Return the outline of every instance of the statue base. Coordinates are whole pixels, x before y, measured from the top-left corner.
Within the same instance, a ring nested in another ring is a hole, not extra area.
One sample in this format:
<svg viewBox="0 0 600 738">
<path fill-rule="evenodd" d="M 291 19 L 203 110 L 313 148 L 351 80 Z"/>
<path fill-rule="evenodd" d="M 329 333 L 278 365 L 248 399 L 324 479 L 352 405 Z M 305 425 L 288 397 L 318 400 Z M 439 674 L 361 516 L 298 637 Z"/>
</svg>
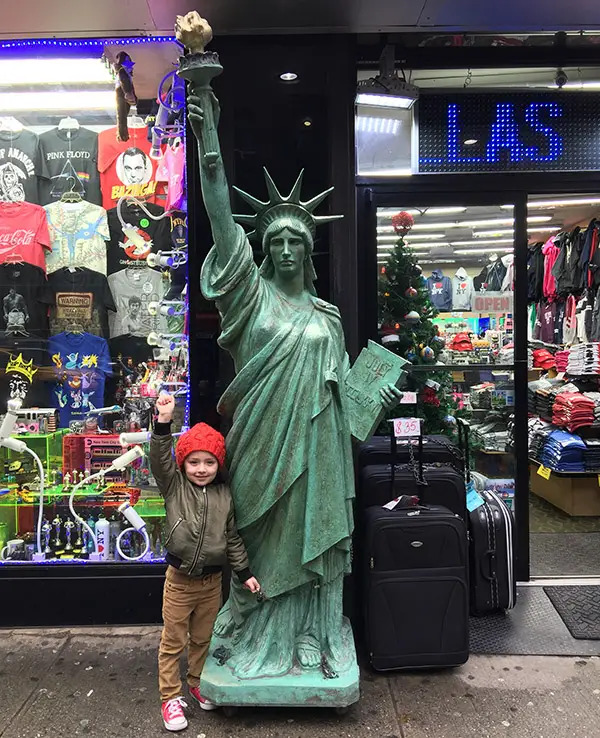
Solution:
<svg viewBox="0 0 600 738">
<path fill-rule="evenodd" d="M 226 664 L 220 665 L 214 656 L 215 650 L 221 647 L 229 649 L 231 639 L 213 636 L 210 646 L 209 653 L 201 678 L 201 690 L 203 696 L 221 706 L 270 706 L 346 708 L 359 700 L 359 671 L 351 625 L 346 617 L 343 621 L 344 640 L 347 652 L 351 654 L 350 667 L 335 678 L 326 678 L 321 668 L 303 669 L 296 667 L 285 675 L 274 677 L 262 677 L 250 679 L 239 679 Z"/>
</svg>

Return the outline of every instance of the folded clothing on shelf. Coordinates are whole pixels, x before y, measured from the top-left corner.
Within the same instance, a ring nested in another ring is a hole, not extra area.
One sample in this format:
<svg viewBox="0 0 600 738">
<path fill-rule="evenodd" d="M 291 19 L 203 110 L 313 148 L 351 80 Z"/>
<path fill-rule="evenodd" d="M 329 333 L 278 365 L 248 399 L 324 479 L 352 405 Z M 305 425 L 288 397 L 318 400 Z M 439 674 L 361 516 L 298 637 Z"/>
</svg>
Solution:
<svg viewBox="0 0 600 738">
<path fill-rule="evenodd" d="M 600 374 L 600 343 L 582 343 L 571 347 L 568 351 L 568 357 L 567 372 L 572 375 Z"/>
<path fill-rule="evenodd" d="M 595 404 L 593 400 L 586 396 L 577 392 L 561 392 L 557 396 L 554 402 L 552 410 L 552 418 L 554 425 L 563 426 L 572 432 L 579 427 L 592 425 L 594 422 L 594 410 Z"/>
<path fill-rule="evenodd" d="M 554 430 L 549 434 L 539 457 L 539 461 L 545 466 L 555 471 L 570 472 L 585 472 L 584 455 L 586 449 L 586 445 L 580 436 L 560 430 Z"/>
<path fill-rule="evenodd" d="M 457 334 L 453 336 L 449 344 L 448 343 L 448 348 L 454 351 L 473 351 L 473 346 L 471 340 L 468 333 L 463 332 Z"/>
<path fill-rule="evenodd" d="M 586 471 L 600 472 L 600 439 L 585 439 L 586 450 L 584 456 L 585 467 Z"/>
<path fill-rule="evenodd" d="M 567 370 L 569 358 L 569 351 L 567 350 L 557 351 L 554 356 L 556 363 L 556 368 L 557 372 L 562 373 L 566 372 Z"/>
<path fill-rule="evenodd" d="M 541 348 L 533 350 L 533 366 L 536 368 L 542 368 L 548 370 L 556 367 L 556 360 L 553 354 L 547 349 Z"/>
</svg>

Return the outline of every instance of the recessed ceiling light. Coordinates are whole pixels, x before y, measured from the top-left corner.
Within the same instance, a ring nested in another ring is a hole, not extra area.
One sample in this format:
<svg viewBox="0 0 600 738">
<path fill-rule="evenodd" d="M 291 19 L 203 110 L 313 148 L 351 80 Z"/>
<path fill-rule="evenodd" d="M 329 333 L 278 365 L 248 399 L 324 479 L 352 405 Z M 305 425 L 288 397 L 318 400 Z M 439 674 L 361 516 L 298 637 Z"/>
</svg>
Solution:
<svg viewBox="0 0 600 738">
<path fill-rule="evenodd" d="M 292 72 L 285 72 L 280 75 L 280 79 L 283 81 L 287 82 L 291 82 L 297 80 L 298 76 L 296 73 Z"/>
<path fill-rule="evenodd" d="M 463 143 L 468 146 L 476 144 L 479 141 L 476 139 L 466 139 Z"/>
<path fill-rule="evenodd" d="M 312 124 L 312 119 L 307 117 L 308 118 L 303 119 L 303 125 L 306 127 L 310 127 Z"/>
</svg>

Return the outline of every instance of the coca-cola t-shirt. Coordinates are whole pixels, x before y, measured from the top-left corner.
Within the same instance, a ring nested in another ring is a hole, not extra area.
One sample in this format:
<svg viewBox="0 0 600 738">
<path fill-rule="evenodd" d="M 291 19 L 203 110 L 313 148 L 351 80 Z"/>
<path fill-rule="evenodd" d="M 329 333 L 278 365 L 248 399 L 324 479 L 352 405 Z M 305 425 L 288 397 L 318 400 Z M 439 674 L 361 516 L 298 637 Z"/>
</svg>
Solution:
<svg viewBox="0 0 600 738">
<path fill-rule="evenodd" d="M 0 263 L 13 262 L 26 262 L 39 267 L 45 271 L 45 252 L 51 250 L 46 214 L 42 207 L 26 202 L 0 202 Z"/>
<path fill-rule="evenodd" d="M 125 235 L 116 208 L 109 210 L 107 214 L 110 237 L 107 254 L 107 262 L 108 275 L 128 267 L 141 266 L 145 267 L 148 254 L 161 250 L 170 250 L 170 220 L 168 216 L 157 220 L 150 218 L 138 204 L 131 202 L 124 202 L 121 208 L 121 216 L 127 226 L 132 226 L 136 235 L 142 239 L 142 243 L 136 244 L 129 236 Z M 163 215 L 165 211 L 162 207 L 148 203 L 144 203 L 144 207 L 155 217 Z"/>
<path fill-rule="evenodd" d="M 60 199 L 65 192 L 74 191 L 80 194 L 83 199 L 98 205 L 102 202 L 97 161 L 98 153 L 98 134 L 91 130 L 81 127 L 77 129 L 64 129 L 56 128 L 42 133 L 39 138 L 41 167 L 39 185 L 40 204 L 45 205 Z"/>
<path fill-rule="evenodd" d="M 106 277 L 98 272 L 88 269 L 75 269 L 71 267 L 58 270 L 49 275 L 48 283 L 52 296 L 52 302 L 50 310 L 50 329 L 52 334 L 75 329 L 96 335 L 108 337 L 108 311 L 117 311 Z"/>
<path fill-rule="evenodd" d="M 7 131 L 0 131 L 0 200 L 14 202 L 23 201 L 38 204 L 38 182 L 37 178 L 40 172 L 40 159 L 39 138 L 34 132 L 24 129 L 19 132 Z"/>
<path fill-rule="evenodd" d="M 47 306 L 52 297 L 44 271 L 38 267 L 23 262 L 23 264 L 0 264 L 0 299 L 1 313 L 0 324 L 2 329 L 1 338 L 17 336 L 29 336 L 33 335 L 46 336 L 48 327 Z"/>
<path fill-rule="evenodd" d="M 106 129 L 98 135 L 98 168 L 100 175 L 103 207 L 108 210 L 116 206 L 120 197 L 131 197 L 142 198 L 161 205 L 157 198 L 164 202 L 164 185 L 157 183 L 156 176 L 157 162 L 148 156 L 152 145 L 148 139 L 148 130 L 146 126 L 138 128 L 129 127 L 129 141 L 118 141 L 116 137 L 116 128 Z"/>
</svg>

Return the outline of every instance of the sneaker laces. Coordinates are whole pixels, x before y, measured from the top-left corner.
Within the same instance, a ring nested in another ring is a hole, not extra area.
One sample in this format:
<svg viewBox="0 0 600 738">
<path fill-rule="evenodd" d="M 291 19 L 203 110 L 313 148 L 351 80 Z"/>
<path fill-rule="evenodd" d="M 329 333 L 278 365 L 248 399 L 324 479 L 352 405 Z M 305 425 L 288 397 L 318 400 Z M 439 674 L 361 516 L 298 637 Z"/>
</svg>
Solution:
<svg viewBox="0 0 600 738">
<path fill-rule="evenodd" d="M 167 702 L 166 707 L 167 716 L 169 720 L 173 718 L 179 717 L 183 716 L 183 708 L 188 706 L 182 697 L 178 697 L 180 698 L 175 698 Z"/>
</svg>

